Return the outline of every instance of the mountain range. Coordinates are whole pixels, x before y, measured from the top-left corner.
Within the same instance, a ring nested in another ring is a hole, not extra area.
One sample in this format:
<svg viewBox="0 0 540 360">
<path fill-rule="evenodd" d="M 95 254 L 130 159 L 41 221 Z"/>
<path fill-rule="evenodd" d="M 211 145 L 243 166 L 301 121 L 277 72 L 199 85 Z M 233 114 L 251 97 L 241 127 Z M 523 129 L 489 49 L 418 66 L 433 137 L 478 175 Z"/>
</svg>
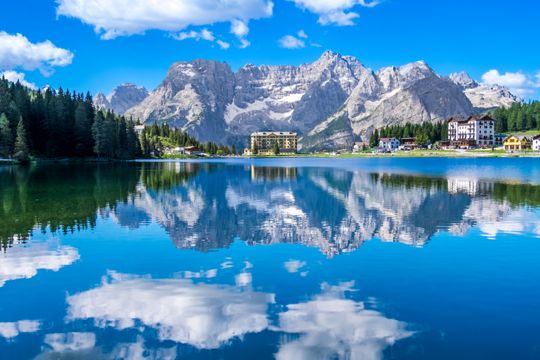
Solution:
<svg viewBox="0 0 540 360">
<path fill-rule="evenodd" d="M 369 138 L 374 130 L 389 125 L 441 121 L 453 116 L 468 116 L 501 106 L 508 106 L 521 100 L 503 86 L 478 84 L 465 73 L 456 73 L 446 77 L 436 74 L 425 62 L 420 61 L 397 67 L 387 67 L 374 72 L 353 57 L 327 51 L 316 61 L 298 66 L 257 66 L 248 64 L 234 72 L 227 63 L 201 59 L 173 64 L 164 79 L 152 93 L 131 83 L 120 85 L 108 96 L 98 92 L 94 99 L 96 107 L 109 109 L 147 124 L 167 122 L 171 126 L 181 128 L 202 141 L 212 141 L 240 146 L 246 145 L 249 134 L 255 131 L 268 130 L 297 131 L 300 136 L 300 149 L 305 150 L 327 150 L 351 147 L 354 141 Z"/>
</svg>

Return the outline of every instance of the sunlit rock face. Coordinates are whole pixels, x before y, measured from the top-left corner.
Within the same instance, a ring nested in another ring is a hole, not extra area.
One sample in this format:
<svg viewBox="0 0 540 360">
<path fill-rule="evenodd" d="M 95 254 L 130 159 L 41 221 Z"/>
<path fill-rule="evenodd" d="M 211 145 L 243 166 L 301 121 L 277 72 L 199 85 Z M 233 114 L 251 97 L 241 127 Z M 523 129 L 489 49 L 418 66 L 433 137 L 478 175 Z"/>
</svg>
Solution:
<svg viewBox="0 0 540 360">
<path fill-rule="evenodd" d="M 58 240 L 53 239 L 45 242 L 41 242 L 35 241 L 28 244 L 21 244 L 13 246 L 8 252 L 0 254 L 0 287 L 4 286 L 6 282 L 21 279 L 28 279 L 37 275 L 39 271 L 45 270 L 58 271 L 63 267 L 72 264 L 80 258 L 77 249 L 69 246 L 61 245 Z"/>
<path fill-rule="evenodd" d="M 164 122 L 187 131 L 200 139 L 245 145 L 248 134 L 262 130 L 289 130 L 298 132 L 301 136 L 300 147 L 305 150 L 326 150 L 352 147 L 355 138 L 368 137 L 375 128 L 408 122 L 441 121 L 453 116 L 467 116 L 495 106 L 507 105 L 520 100 L 503 87 L 479 85 L 465 74 L 453 74 L 448 78 L 437 75 L 423 60 L 398 67 L 387 67 L 375 72 L 367 68 L 356 58 L 327 51 L 315 62 L 298 66 L 245 65 L 235 72 L 225 63 L 200 59 L 188 62 L 177 62 L 171 66 L 166 77 L 158 87 L 149 94 L 143 89 L 130 84 L 121 85 L 106 98 L 102 93 L 95 96 L 96 107 L 107 108 L 149 124 Z"/>
<path fill-rule="evenodd" d="M 345 292 L 353 290 L 353 283 L 343 283 L 336 286 L 323 284 L 323 292 L 307 302 L 287 305 L 287 310 L 279 314 L 279 330 L 287 333 L 299 335 L 295 340 L 285 341 L 280 347 L 276 355 L 278 360 L 306 359 L 362 359 L 373 360 L 382 359 L 382 353 L 385 348 L 392 345 L 397 341 L 411 336 L 413 332 L 407 331 L 404 323 L 386 317 L 380 312 L 367 309 L 364 303 L 345 298 Z"/>
<path fill-rule="evenodd" d="M 103 284 L 97 288 L 67 297 L 68 320 L 93 319 L 96 325 L 103 327 L 112 327 L 120 330 L 140 326 L 156 329 L 160 340 L 171 340 L 202 349 L 215 349 L 237 337 L 250 333 L 256 333 L 268 328 L 267 307 L 274 302 L 273 295 L 246 290 L 242 291 L 235 287 L 205 284 L 194 284 L 191 280 L 175 279 L 153 279 L 112 273 L 110 279 L 105 279 Z"/>
<path fill-rule="evenodd" d="M 459 86 L 463 88 L 465 94 L 475 108 L 486 110 L 501 107 L 508 107 L 517 102 L 522 102 L 523 100 L 511 93 L 508 88 L 497 85 L 480 84 L 475 81 L 465 72 L 458 73 L 453 73 L 448 76 L 450 80 Z"/>
<path fill-rule="evenodd" d="M 94 98 L 94 106 L 98 109 L 102 109 L 114 111 L 117 114 L 124 115 L 126 111 L 142 102 L 148 95 L 148 91 L 144 87 L 140 87 L 130 83 L 119 85 L 107 96 L 99 92 Z"/>
</svg>

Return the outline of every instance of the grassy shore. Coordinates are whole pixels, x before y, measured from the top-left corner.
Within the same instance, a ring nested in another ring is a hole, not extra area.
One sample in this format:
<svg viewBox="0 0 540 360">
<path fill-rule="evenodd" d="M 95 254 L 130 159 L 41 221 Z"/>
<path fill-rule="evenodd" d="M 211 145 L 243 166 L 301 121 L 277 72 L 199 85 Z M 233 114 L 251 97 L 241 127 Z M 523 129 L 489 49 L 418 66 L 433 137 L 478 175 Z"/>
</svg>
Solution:
<svg viewBox="0 0 540 360">
<path fill-rule="evenodd" d="M 504 150 L 477 149 L 475 150 L 423 150 L 401 151 L 390 153 L 374 153 L 370 152 L 352 153 L 337 154 L 329 153 L 292 154 L 274 155 L 263 155 L 251 156 L 254 158 L 288 158 L 292 157 L 309 158 L 396 158 L 419 157 L 452 157 L 469 158 L 492 157 L 502 157 L 506 158 L 519 157 L 540 157 L 540 152 L 528 151 L 517 152 L 509 153 Z"/>
</svg>

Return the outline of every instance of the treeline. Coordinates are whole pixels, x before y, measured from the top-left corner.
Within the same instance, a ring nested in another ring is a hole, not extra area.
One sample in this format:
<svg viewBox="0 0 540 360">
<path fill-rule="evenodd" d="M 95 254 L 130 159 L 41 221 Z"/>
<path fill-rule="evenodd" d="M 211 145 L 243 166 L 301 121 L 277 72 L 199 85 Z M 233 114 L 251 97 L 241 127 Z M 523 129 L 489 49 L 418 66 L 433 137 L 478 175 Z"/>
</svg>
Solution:
<svg viewBox="0 0 540 360">
<path fill-rule="evenodd" d="M 375 130 L 370 140 L 370 146 L 374 147 L 378 146 L 380 138 L 389 137 L 394 137 L 399 139 L 406 138 L 414 138 L 416 143 L 421 146 L 440 141 L 446 140 L 448 131 L 448 123 L 445 121 L 437 123 L 425 122 L 419 124 L 406 123 L 405 125 L 394 125 Z"/>
<path fill-rule="evenodd" d="M 68 91 L 47 89 L 43 91 L 30 89 L 18 83 L 13 83 L 2 77 L 0 81 L 0 157 L 10 158 L 14 157 L 20 160 L 27 160 L 31 156 L 44 158 L 93 157 L 112 159 L 130 159 L 143 156 L 161 156 L 167 148 L 189 146 L 195 146 L 212 155 L 224 155 L 236 153 L 236 149 L 211 143 L 202 144 L 184 132 L 165 125 L 146 127 L 139 137 L 135 128 L 136 124 L 131 120 L 108 111 L 97 110 L 94 107 L 91 95 Z"/>
<path fill-rule="evenodd" d="M 123 159 L 132 158 L 140 155 L 140 148 L 133 122 L 109 112 L 96 111 L 89 93 L 85 95 L 81 93 L 66 91 L 60 88 L 57 92 L 50 89 L 43 91 L 26 88 L 19 83 L 12 83 L 3 78 L 0 82 L 0 156 L 7 157 L 14 156 L 18 158 L 32 156 L 53 158 L 72 157 L 86 157 L 93 156 Z M 25 156 L 20 156 L 20 152 L 26 152 Z"/>
<path fill-rule="evenodd" d="M 540 130 L 540 102 L 536 101 L 527 104 L 519 103 L 514 103 L 508 108 L 499 108 L 493 111 L 491 115 L 496 121 L 496 131 L 500 133 L 516 131 Z"/>
<path fill-rule="evenodd" d="M 162 156 L 167 148 L 184 147 L 196 147 L 206 154 L 215 155 L 231 155 L 237 153 L 235 146 L 230 147 L 223 145 L 219 145 L 212 142 L 201 143 L 196 139 L 185 132 L 175 128 L 171 128 L 168 124 L 162 124 L 160 125 L 155 124 L 144 128 L 140 135 L 141 152 L 143 156 Z"/>
</svg>

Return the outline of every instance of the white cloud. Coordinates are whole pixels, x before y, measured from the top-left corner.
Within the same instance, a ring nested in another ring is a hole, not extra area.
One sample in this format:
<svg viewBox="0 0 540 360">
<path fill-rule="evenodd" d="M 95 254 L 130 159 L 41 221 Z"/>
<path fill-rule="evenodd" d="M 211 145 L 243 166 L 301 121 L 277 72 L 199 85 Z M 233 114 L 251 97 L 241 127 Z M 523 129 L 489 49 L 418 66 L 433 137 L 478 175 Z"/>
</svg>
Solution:
<svg viewBox="0 0 540 360">
<path fill-rule="evenodd" d="M 39 270 L 47 270 L 58 271 L 63 267 L 71 264 L 80 258 L 78 252 L 75 248 L 65 246 L 61 246 L 58 241 L 50 241 L 46 242 L 34 242 L 24 246 L 17 246 L 12 248 L 6 253 L 0 254 L 0 288 L 8 281 L 19 279 L 27 279 L 36 276 Z"/>
<path fill-rule="evenodd" d="M 291 35 L 287 35 L 282 37 L 279 41 L 279 45 L 284 48 L 289 49 L 296 49 L 303 48 L 306 46 L 304 41 Z"/>
<path fill-rule="evenodd" d="M 216 43 L 218 44 L 220 48 L 225 50 L 230 48 L 230 43 L 220 40 L 217 40 Z"/>
<path fill-rule="evenodd" d="M 181 32 L 177 35 L 173 37 L 177 39 L 178 40 L 184 40 L 188 39 L 201 40 L 211 41 L 211 42 L 215 40 L 215 37 L 212 32 L 207 29 L 203 29 L 200 31 L 196 31 L 192 30 L 187 32 Z"/>
<path fill-rule="evenodd" d="M 304 30 L 299 30 L 297 34 L 298 37 L 300 38 L 307 39 L 308 37 L 308 36 Z"/>
<path fill-rule="evenodd" d="M 12 82 L 15 83 L 18 81 L 24 86 L 28 87 L 32 89 L 37 89 L 37 86 L 33 83 L 26 81 L 25 78 L 26 74 L 18 72 L 12 70 L 8 70 L 1 73 L 0 74 L 0 78 L 3 77 L 7 80 Z"/>
<path fill-rule="evenodd" d="M 231 23 L 231 33 L 241 38 L 246 36 L 249 32 L 249 28 L 246 23 L 240 20 L 234 19 Z"/>
<path fill-rule="evenodd" d="M 41 321 L 29 320 L 23 320 L 15 322 L 4 322 L 0 323 L 0 336 L 7 339 L 11 339 L 17 337 L 21 333 L 31 333 L 36 332 L 40 329 L 41 325 Z"/>
<path fill-rule="evenodd" d="M 319 22 L 322 25 L 329 25 L 334 24 L 340 26 L 351 26 L 355 25 L 354 20 L 360 16 L 356 13 L 352 12 L 345 13 L 345 12 L 338 11 L 320 15 Z"/>
<path fill-rule="evenodd" d="M 94 348 L 96 341 L 96 337 L 94 333 L 76 332 L 70 333 L 59 333 L 47 334 L 44 341 L 52 350 L 58 352 L 73 351 L 77 351 Z"/>
<path fill-rule="evenodd" d="M 222 40 L 218 39 L 214 36 L 214 33 L 205 28 L 199 31 L 192 30 L 190 31 L 181 32 L 176 35 L 173 35 L 173 39 L 174 38 L 181 41 L 189 39 L 197 40 L 195 41 L 203 40 L 211 42 L 215 42 L 221 49 L 228 49 L 230 46 L 230 44 Z"/>
<path fill-rule="evenodd" d="M 319 19 L 318 21 L 321 25 L 354 26 L 354 20 L 360 16 L 357 13 L 349 11 L 356 6 L 369 7 L 373 7 L 379 4 L 380 1 L 352 0 L 334 0 L 330 1 L 326 0 L 288 0 L 294 2 L 298 7 L 309 11 L 319 15 Z"/>
<path fill-rule="evenodd" d="M 344 292 L 352 290 L 353 282 L 333 286 L 323 285 L 323 293 L 317 296 L 313 300 L 303 303 L 288 305 L 287 310 L 279 315 L 279 330 L 293 334 L 301 334 L 297 339 L 282 344 L 276 355 L 277 360 L 324 358 L 324 359 L 337 358 L 366 359 L 371 360 L 381 359 L 383 350 L 397 341 L 413 334 L 405 329 L 405 324 L 399 321 L 387 318 L 379 312 L 365 309 L 364 304 L 345 298 Z"/>
<path fill-rule="evenodd" d="M 2 31 L 0 33 L 0 69 L 7 70 L 11 70 L 19 68 L 30 71 L 34 70 L 38 70 L 44 75 L 49 75 L 54 67 L 62 67 L 71 64 L 74 56 L 70 51 L 55 46 L 52 42 L 48 41 L 37 43 L 30 42 L 26 37 L 21 34 L 12 35 Z"/>
<path fill-rule="evenodd" d="M 502 73 L 496 69 L 492 69 L 482 75 L 483 84 L 494 85 L 498 85 L 508 87 L 512 93 L 524 98 L 533 97 L 540 88 L 540 72 L 533 76 L 529 76 L 521 71 L 515 72 L 508 72 Z"/>
<path fill-rule="evenodd" d="M 290 273 L 296 273 L 305 266 L 306 266 L 306 262 L 298 260 L 290 260 L 284 263 L 284 265 L 285 269 Z"/>
<path fill-rule="evenodd" d="M 274 302 L 274 295 L 245 290 L 241 291 L 235 287 L 206 284 L 195 284 L 188 280 L 178 279 L 162 279 L 140 278 L 133 276 L 120 276 L 113 273 L 110 279 L 104 281 L 102 285 L 94 289 L 67 297 L 68 311 L 66 320 L 93 319 L 99 327 L 111 326 L 120 329 L 132 328 L 141 324 L 157 330 L 161 341 L 170 340 L 191 345 L 201 349 L 215 349 L 234 338 L 249 333 L 255 333 L 265 330 L 269 325 L 267 310 L 268 304 Z"/>
<path fill-rule="evenodd" d="M 233 34 L 239 39 L 240 43 L 239 47 L 242 48 L 246 48 L 250 46 L 250 42 L 245 38 L 248 34 L 249 32 L 249 28 L 246 22 L 236 19 L 231 22 L 231 33 Z"/>
<path fill-rule="evenodd" d="M 113 39 L 120 36 L 127 36 L 135 34 L 141 34 L 148 30 L 159 30 L 173 32 L 183 30 L 190 26 L 200 26 L 209 25 L 220 22 L 233 22 L 240 21 L 246 23 L 250 20 L 271 17 L 273 10 L 273 2 L 269 0 L 163 0 L 159 1 L 137 0 L 57 0 L 58 5 L 57 10 L 58 15 L 76 18 L 87 24 L 92 25 L 102 39 Z"/>
<path fill-rule="evenodd" d="M 239 47 L 243 49 L 244 48 L 246 48 L 250 46 L 251 45 L 250 41 L 249 41 L 246 39 L 240 39 L 240 43 Z"/>
</svg>

